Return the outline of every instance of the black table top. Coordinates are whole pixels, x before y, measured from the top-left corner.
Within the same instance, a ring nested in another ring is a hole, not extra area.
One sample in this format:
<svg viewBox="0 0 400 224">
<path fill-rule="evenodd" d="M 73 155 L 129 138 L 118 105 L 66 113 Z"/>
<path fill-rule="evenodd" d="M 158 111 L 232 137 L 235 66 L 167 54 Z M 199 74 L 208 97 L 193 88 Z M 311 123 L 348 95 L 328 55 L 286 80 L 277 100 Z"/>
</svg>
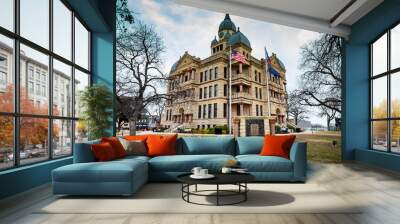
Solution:
<svg viewBox="0 0 400 224">
<path fill-rule="evenodd" d="M 255 180 L 255 178 L 253 175 L 246 173 L 229 173 L 225 174 L 219 173 L 212 173 L 215 177 L 211 179 L 194 179 L 189 176 L 193 173 L 190 173 L 186 174 L 178 175 L 177 180 L 183 183 L 190 184 L 227 184 L 246 183 L 251 182 Z"/>
</svg>

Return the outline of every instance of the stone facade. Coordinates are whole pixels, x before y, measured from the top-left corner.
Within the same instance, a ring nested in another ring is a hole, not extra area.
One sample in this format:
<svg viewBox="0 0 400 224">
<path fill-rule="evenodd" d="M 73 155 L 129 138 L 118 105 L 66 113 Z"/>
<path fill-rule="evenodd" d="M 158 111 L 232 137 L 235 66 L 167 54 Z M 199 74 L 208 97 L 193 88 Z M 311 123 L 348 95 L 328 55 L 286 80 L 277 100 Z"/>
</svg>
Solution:
<svg viewBox="0 0 400 224">
<path fill-rule="evenodd" d="M 235 135 L 251 135 L 251 131 L 246 131 L 246 120 L 264 120 L 264 126 L 259 128 L 265 133 L 257 133 L 260 135 L 267 134 L 274 125 L 286 126 L 287 102 L 285 67 L 275 54 L 270 55 L 271 65 L 281 74 L 277 78 L 267 72 L 265 59 L 257 59 L 251 55 L 252 51 L 250 42 L 246 37 L 234 24 L 230 19 L 229 15 L 226 15 L 219 28 L 218 37 L 211 42 L 211 55 L 205 59 L 201 59 L 186 52 L 172 67 L 170 73 L 170 81 L 168 85 L 168 92 L 175 98 L 167 103 L 166 109 L 161 121 L 161 125 L 168 128 L 172 131 L 178 128 L 187 129 L 199 129 L 227 125 L 229 114 L 229 53 L 231 49 L 239 52 L 246 57 L 245 64 L 233 61 L 231 66 L 232 82 L 232 109 L 233 127 Z M 268 90 L 270 97 L 270 103 L 268 103 Z M 269 107 L 272 115 L 268 117 Z M 257 129 L 253 124 L 253 130 Z"/>
</svg>

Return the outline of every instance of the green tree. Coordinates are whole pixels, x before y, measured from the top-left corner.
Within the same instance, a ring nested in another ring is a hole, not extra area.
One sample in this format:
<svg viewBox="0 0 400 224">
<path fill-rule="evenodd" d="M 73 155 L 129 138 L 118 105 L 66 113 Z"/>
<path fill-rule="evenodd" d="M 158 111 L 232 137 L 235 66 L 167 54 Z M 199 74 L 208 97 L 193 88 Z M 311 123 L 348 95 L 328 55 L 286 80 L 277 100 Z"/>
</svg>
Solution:
<svg viewBox="0 0 400 224">
<path fill-rule="evenodd" d="M 90 87 L 86 87 L 84 91 L 81 92 L 81 98 L 80 105 L 83 109 L 82 118 L 87 125 L 89 134 L 89 139 L 95 139 L 106 136 L 110 136 L 109 130 L 112 125 L 112 118 L 113 114 L 112 109 L 113 106 L 112 101 L 113 100 L 112 93 L 106 86 L 102 85 L 94 85 Z"/>
</svg>

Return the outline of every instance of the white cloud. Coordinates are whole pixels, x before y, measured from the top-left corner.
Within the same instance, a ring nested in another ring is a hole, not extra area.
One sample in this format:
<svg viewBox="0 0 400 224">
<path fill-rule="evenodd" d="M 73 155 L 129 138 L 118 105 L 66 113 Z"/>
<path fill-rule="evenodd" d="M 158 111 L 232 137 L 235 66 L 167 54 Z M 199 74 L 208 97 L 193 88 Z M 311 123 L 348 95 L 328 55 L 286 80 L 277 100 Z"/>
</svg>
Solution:
<svg viewBox="0 0 400 224">
<path fill-rule="evenodd" d="M 204 59 L 210 55 L 210 44 L 212 40 L 217 34 L 219 25 L 224 17 L 223 13 L 212 12 L 191 7 L 179 5 L 171 1 L 163 0 L 130 0 L 129 5 L 130 9 L 137 13 L 140 19 L 153 25 L 158 33 L 163 37 L 166 46 L 165 61 L 165 67 L 164 71 L 167 73 L 172 65 L 186 51 L 193 55 Z M 267 47 L 269 54 L 276 53 L 285 65 L 287 71 L 288 89 L 291 90 L 297 88 L 297 80 L 301 72 L 298 67 L 300 57 L 299 53 L 300 47 L 309 41 L 317 38 L 320 34 L 314 32 L 273 24 L 236 16 L 230 16 L 235 24 L 250 41 L 253 49 L 252 54 L 257 58 L 264 58 L 264 46 Z M 324 125 L 325 121 L 317 117 L 314 118 Z"/>
</svg>

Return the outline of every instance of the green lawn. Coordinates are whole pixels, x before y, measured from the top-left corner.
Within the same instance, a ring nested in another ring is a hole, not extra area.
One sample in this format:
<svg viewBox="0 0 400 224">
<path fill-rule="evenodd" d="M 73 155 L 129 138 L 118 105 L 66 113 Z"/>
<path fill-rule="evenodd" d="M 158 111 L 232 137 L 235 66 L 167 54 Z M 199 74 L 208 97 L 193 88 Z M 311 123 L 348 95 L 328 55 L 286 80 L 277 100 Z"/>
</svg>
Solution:
<svg viewBox="0 0 400 224">
<path fill-rule="evenodd" d="M 307 142 L 307 147 L 308 159 L 309 161 L 326 163 L 341 163 L 341 137 L 340 132 L 317 132 L 315 133 L 307 133 L 305 134 L 301 133 L 297 134 L 296 140 L 303 141 Z M 337 146 L 333 147 L 332 141 L 337 141 Z"/>
<path fill-rule="evenodd" d="M 326 163 L 341 163 L 341 133 L 336 131 L 320 131 L 322 132 L 306 133 L 297 133 L 296 141 L 302 141 L 307 142 L 308 146 L 307 147 L 308 161 Z M 186 136 L 197 136 L 201 137 L 210 136 L 216 136 L 213 134 L 185 134 L 179 133 L 179 137 Z M 332 141 L 337 141 L 337 145 L 333 148 Z M 158 133 L 161 134 L 171 134 L 169 133 Z"/>
</svg>

